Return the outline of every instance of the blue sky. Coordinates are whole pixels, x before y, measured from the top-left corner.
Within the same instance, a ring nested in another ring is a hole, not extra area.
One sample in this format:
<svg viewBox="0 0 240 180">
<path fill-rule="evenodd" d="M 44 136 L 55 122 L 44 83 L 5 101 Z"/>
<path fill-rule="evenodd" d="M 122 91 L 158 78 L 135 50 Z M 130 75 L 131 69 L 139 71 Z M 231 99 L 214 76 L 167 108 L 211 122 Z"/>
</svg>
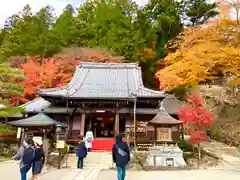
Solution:
<svg viewBox="0 0 240 180">
<path fill-rule="evenodd" d="M 7 18 L 13 14 L 18 12 L 21 11 L 26 4 L 30 4 L 34 12 L 38 11 L 41 7 L 43 7 L 47 5 L 49 5 L 53 6 L 57 15 L 59 15 L 67 4 L 71 4 L 75 7 L 77 7 L 84 1 L 82 0 L 2 0 L 0 8 L 0 25 L 2 26 Z M 142 5 L 146 3 L 149 0 L 135 0 L 138 4 Z"/>
</svg>

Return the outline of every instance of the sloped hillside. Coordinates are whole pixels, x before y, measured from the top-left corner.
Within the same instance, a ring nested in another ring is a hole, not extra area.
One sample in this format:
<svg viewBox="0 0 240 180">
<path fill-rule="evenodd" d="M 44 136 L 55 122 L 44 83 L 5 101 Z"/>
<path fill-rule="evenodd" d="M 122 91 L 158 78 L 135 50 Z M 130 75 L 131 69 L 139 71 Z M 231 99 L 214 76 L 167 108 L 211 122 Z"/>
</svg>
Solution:
<svg viewBox="0 0 240 180">
<path fill-rule="evenodd" d="M 229 87 L 228 85 L 211 85 L 213 86 L 207 85 L 201 85 L 198 89 L 201 93 L 204 96 L 206 105 L 210 111 L 214 113 L 215 119 L 215 123 L 213 128 L 212 131 L 214 138 L 222 142 L 224 142 L 230 145 L 238 145 L 240 142 L 240 93 L 238 88 Z"/>
</svg>

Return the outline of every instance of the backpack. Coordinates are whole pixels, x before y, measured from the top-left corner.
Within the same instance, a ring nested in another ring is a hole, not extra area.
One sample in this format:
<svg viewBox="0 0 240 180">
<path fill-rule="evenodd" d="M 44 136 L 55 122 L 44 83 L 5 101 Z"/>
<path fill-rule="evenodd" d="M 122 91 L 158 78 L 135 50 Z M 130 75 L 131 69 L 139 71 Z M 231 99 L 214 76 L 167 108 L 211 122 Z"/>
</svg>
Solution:
<svg viewBox="0 0 240 180">
<path fill-rule="evenodd" d="M 22 161 L 24 165 L 31 165 L 33 163 L 35 156 L 35 152 L 33 148 L 31 147 L 27 147 L 29 148 L 24 148 L 24 151 Z"/>
<path fill-rule="evenodd" d="M 117 144 L 115 144 L 115 145 L 117 149 L 118 154 L 122 156 L 123 157 L 127 156 L 127 153 L 123 150 L 119 148 Z"/>
</svg>

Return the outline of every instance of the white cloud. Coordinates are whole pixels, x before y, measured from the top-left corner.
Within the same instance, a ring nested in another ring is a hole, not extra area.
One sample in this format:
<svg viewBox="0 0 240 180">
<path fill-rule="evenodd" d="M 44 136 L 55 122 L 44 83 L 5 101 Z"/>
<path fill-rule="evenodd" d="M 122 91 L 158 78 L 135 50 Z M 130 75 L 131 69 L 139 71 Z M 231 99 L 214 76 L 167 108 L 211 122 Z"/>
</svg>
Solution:
<svg viewBox="0 0 240 180">
<path fill-rule="evenodd" d="M 35 12 L 39 10 L 41 8 L 47 5 L 51 5 L 55 10 L 55 12 L 58 16 L 59 15 L 67 4 L 71 4 L 75 7 L 78 7 L 79 5 L 83 0 L 3 0 L 5 1 L 1 2 L 0 11 L 0 26 L 2 26 L 7 18 L 16 13 L 20 12 L 26 4 L 30 4 L 30 5 L 32 8 L 33 12 Z M 139 5 L 143 5 L 147 3 L 148 0 L 135 0 Z"/>
</svg>

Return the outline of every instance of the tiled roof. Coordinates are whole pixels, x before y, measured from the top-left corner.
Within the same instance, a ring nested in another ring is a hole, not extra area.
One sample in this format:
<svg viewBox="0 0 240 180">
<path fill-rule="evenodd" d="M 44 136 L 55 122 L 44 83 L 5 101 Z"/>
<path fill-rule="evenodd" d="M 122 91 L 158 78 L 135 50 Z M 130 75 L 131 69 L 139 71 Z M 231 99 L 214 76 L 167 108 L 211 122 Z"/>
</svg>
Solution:
<svg viewBox="0 0 240 180">
<path fill-rule="evenodd" d="M 24 104 L 19 107 L 26 108 L 24 109 L 28 112 L 40 112 L 44 109 L 49 107 L 51 104 L 50 102 L 45 100 L 46 99 L 41 98 L 37 98 Z"/>
<path fill-rule="evenodd" d="M 30 127 L 28 126 L 35 127 L 33 126 L 38 127 L 55 126 L 63 126 L 61 127 L 66 126 L 62 123 L 58 122 L 53 119 L 52 119 L 46 115 L 42 112 L 38 113 L 37 115 L 33 116 L 23 119 L 15 121 L 9 122 L 7 123 L 10 125 L 20 127 Z"/>
<path fill-rule="evenodd" d="M 52 104 L 48 101 L 42 98 L 36 98 L 36 99 L 25 104 L 21 105 L 21 107 L 24 107 L 28 113 L 35 113 L 42 112 L 42 111 L 46 113 L 66 113 L 71 112 L 75 109 L 71 107 L 67 108 L 64 106 L 58 106 L 50 105 Z M 168 96 L 170 97 L 166 97 L 162 102 L 163 106 L 168 113 L 174 115 L 178 113 L 180 105 L 178 100 L 172 96 Z M 157 114 L 159 110 L 160 109 L 150 108 L 136 108 L 136 113 L 139 114 Z M 121 108 L 119 111 L 120 114 L 128 113 L 132 113 L 133 112 L 133 108 Z M 79 108 L 75 111 L 78 112 L 82 112 L 80 108 Z M 178 104 L 179 104 L 179 106 L 175 105 Z"/>
<path fill-rule="evenodd" d="M 154 124 L 178 124 L 182 123 L 181 121 L 177 120 L 171 116 L 166 112 L 165 108 L 161 107 L 155 117 L 150 121 L 149 122 L 149 123 Z"/>
<path fill-rule="evenodd" d="M 172 114 L 176 115 L 178 114 L 181 104 L 181 103 L 176 97 L 172 95 L 168 95 L 167 97 L 162 100 L 162 105 L 168 113 L 174 115 Z"/>
<path fill-rule="evenodd" d="M 135 63 L 110 64 L 100 63 L 95 63 L 83 62 L 77 67 L 74 75 L 71 81 L 67 86 L 59 88 L 40 89 L 39 92 L 40 96 L 46 97 L 47 96 L 63 98 L 72 99 L 121 99 L 131 99 L 135 97 L 140 98 L 162 98 L 166 97 L 165 93 L 159 91 L 155 91 L 144 87 L 142 79 L 142 75 L 141 68 Z"/>
</svg>

